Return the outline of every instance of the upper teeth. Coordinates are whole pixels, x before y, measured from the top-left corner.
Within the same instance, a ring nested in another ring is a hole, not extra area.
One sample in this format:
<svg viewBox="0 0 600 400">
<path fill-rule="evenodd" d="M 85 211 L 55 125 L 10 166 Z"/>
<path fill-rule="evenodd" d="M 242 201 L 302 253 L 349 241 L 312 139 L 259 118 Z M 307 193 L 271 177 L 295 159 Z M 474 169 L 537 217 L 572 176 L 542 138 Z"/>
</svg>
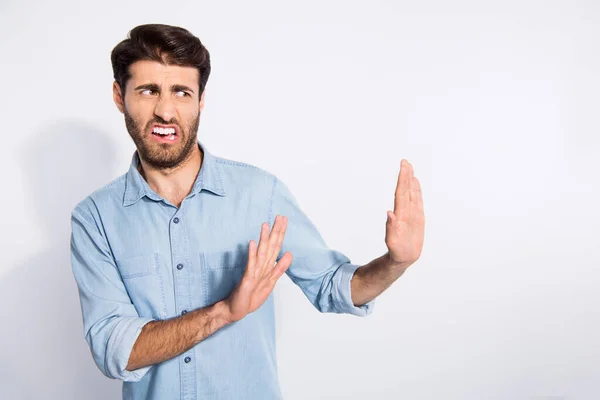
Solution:
<svg viewBox="0 0 600 400">
<path fill-rule="evenodd" d="M 153 129 L 153 133 L 156 133 L 162 135 L 171 135 L 175 134 L 175 129 L 173 128 L 168 128 L 154 127 Z"/>
</svg>

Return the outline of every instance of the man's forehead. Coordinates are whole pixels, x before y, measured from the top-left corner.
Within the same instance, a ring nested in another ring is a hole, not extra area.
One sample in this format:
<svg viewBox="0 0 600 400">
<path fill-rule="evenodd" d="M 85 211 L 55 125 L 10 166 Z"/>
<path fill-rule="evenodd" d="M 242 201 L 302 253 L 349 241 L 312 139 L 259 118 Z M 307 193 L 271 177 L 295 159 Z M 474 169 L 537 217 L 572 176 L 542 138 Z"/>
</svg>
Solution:
<svg viewBox="0 0 600 400">
<path fill-rule="evenodd" d="M 143 60 L 133 63 L 130 67 L 130 71 L 131 81 L 138 83 L 154 83 L 158 85 L 162 83 L 173 84 L 182 84 L 190 86 L 194 86 L 198 85 L 199 73 L 195 67 L 182 66 L 170 64 L 165 64 L 155 61 Z"/>
</svg>

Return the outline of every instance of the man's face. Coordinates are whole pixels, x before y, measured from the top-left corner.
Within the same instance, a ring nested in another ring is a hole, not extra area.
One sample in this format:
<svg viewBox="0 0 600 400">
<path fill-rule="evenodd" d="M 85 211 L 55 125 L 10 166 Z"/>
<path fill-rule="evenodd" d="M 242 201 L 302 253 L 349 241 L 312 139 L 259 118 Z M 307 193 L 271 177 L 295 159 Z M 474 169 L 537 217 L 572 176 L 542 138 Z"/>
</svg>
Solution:
<svg viewBox="0 0 600 400">
<path fill-rule="evenodd" d="M 113 98 L 120 111 L 124 112 L 126 127 L 136 146 L 140 157 L 155 168 L 170 169 L 187 159 L 197 144 L 197 135 L 200 113 L 203 107 L 204 93 L 199 97 L 199 89 L 198 72 L 196 68 L 166 65 L 153 61 L 137 61 L 130 66 L 130 78 L 127 82 L 123 98 L 120 86 L 115 82 L 113 86 Z"/>
</svg>

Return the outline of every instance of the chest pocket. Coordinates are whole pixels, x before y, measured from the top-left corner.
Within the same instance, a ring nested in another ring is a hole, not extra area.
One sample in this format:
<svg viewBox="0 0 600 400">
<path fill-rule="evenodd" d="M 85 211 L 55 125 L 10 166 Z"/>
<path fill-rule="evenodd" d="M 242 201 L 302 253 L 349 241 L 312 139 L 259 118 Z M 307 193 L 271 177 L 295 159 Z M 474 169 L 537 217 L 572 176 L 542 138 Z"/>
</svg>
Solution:
<svg viewBox="0 0 600 400">
<path fill-rule="evenodd" d="M 200 253 L 200 261 L 202 269 L 202 275 L 204 298 L 205 304 L 210 305 L 215 303 L 228 297 L 236 286 L 240 281 L 246 268 L 247 258 L 247 251 L 240 247 L 240 250 L 205 252 Z"/>
<path fill-rule="evenodd" d="M 158 319 L 163 319 L 167 316 L 164 291 L 164 287 L 159 269 L 160 268 L 159 257 L 158 253 L 149 253 L 149 254 L 125 258 L 116 261 L 123 282 L 130 298 L 140 317 L 148 317 Z"/>
</svg>

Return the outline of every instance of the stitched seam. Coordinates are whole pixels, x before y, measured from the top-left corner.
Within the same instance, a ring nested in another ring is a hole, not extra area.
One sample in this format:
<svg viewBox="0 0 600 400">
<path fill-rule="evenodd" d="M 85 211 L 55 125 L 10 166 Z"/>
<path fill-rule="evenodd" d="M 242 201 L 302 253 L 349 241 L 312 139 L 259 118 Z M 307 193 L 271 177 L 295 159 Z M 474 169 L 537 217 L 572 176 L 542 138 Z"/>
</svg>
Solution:
<svg viewBox="0 0 600 400">
<path fill-rule="evenodd" d="M 262 171 L 263 169 L 253 165 L 237 161 L 230 160 L 219 158 L 217 158 L 216 161 L 217 163 L 229 165 L 255 169 L 260 170 Z"/>
<path fill-rule="evenodd" d="M 275 194 L 275 190 L 278 182 L 278 180 L 276 176 L 274 176 L 273 181 L 273 183 L 271 191 L 271 196 L 270 198 L 268 212 L 267 217 L 267 221 L 271 224 L 273 206 Z"/>
<path fill-rule="evenodd" d="M 109 375 L 114 379 L 118 378 L 117 377 L 112 375 L 109 371 L 107 366 L 108 364 L 109 353 L 108 348 L 108 343 L 110 340 L 117 326 L 121 320 L 119 319 L 115 324 L 112 329 L 109 335 L 107 335 L 107 336 L 104 347 L 104 368 L 108 375 Z M 112 316 L 108 318 L 113 318 L 113 316 Z M 115 316 L 114 318 L 120 318 Z"/>
<path fill-rule="evenodd" d="M 95 193 L 100 192 L 106 189 L 108 189 L 114 186 L 124 180 L 126 176 L 126 174 L 124 174 L 115 179 L 113 181 L 106 184 L 97 190 L 96 189 Z"/>
<path fill-rule="evenodd" d="M 158 252 L 155 252 L 154 255 L 155 265 L 157 278 L 159 282 L 161 291 L 162 299 L 163 312 L 162 319 L 166 318 L 168 314 L 167 309 L 166 302 L 166 298 L 164 286 L 161 271 L 161 265 Z"/>
<path fill-rule="evenodd" d="M 98 214 L 99 218 L 99 224 L 96 225 L 98 228 L 100 235 L 102 236 L 106 243 L 111 256 L 114 263 L 116 266 L 116 261 L 114 255 L 111 245 L 105 230 L 104 225 L 100 211 L 95 199 L 91 197 L 91 201 Z"/>
<path fill-rule="evenodd" d="M 201 252 L 201 269 L 203 285 L 204 297 L 204 304 L 208 304 L 209 299 L 208 292 L 208 276 L 206 266 L 207 262 L 206 260 L 206 256 L 204 252 Z"/>
<path fill-rule="evenodd" d="M 78 205 L 73 211 L 80 215 L 82 217 L 93 227 L 96 225 L 94 220 L 78 208 L 80 207 Z"/>
<path fill-rule="evenodd" d="M 224 188 L 223 182 L 221 174 L 221 171 L 217 170 L 217 174 L 216 172 L 218 183 L 219 181 L 219 188 L 220 188 L 222 193 L 225 194 L 226 194 L 226 192 Z"/>
<path fill-rule="evenodd" d="M 230 270 L 238 268 L 245 268 L 245 265 L 241 265 L 240 263 L 240 265 L 221 267 L 207 267 L 206 269 L 209 271 L 226 270 Z"/>
</svg>

